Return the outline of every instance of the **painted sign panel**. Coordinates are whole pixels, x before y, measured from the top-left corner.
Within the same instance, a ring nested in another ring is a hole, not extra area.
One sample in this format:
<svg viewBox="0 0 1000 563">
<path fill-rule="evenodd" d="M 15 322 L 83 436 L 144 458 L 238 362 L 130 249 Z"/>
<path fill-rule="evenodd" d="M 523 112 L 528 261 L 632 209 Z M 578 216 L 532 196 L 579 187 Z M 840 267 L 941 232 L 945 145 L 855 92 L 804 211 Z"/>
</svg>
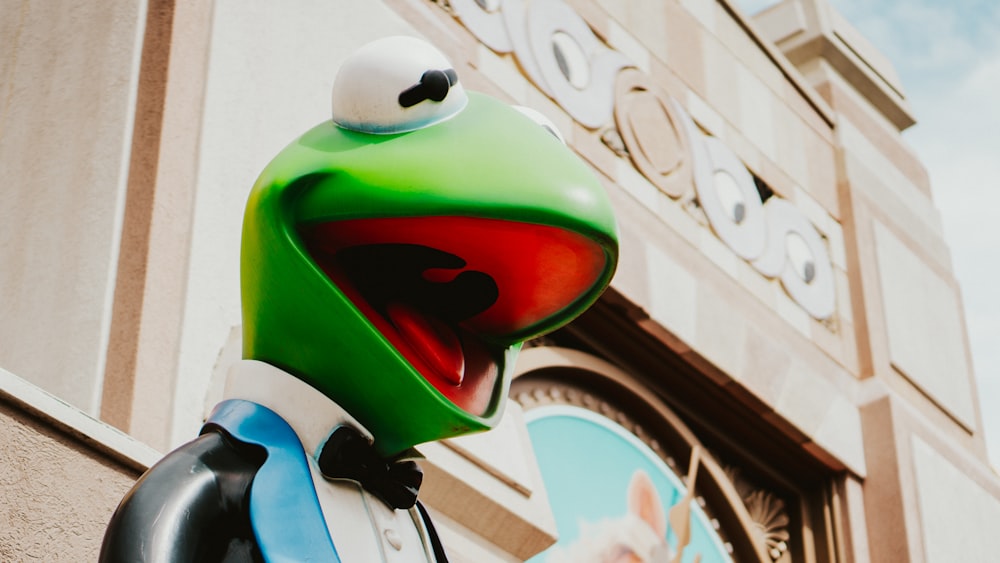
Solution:
<svg viewBox="0 0 1000 563">
<path fill-rule="evenodd" d="M 591 411 L 577 407 L 558 405 L 534 408 L 527 413 L 528 428 L 556 520 L 559 539 L 557 544 L 530 560 L 534 563 L 622 563 L 626 562 L 683 563 L 719 563 L 732 561 L 725 544 L 680 479 L 645 443 L 616 423 Z"/>
</svg>

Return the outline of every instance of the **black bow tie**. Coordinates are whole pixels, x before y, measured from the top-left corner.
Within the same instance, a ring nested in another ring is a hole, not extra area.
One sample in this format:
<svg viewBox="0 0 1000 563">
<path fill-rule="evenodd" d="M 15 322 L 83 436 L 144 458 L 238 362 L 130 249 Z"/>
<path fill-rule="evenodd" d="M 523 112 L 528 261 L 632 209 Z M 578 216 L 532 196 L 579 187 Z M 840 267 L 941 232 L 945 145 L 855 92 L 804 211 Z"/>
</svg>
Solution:
<svg viewBox="0 0 1000 563">
<path fill-rule="evenodd" d="M 373 445 L 359 432 L 351 427 L 343 426 L 337 428 L 324 445 L 318 459 L 319 469 L 326 479 L 349 479 L 360 483 L 363 488 L 383 501 L 390 506 L 397 509 L 409 509 L 416 503 L 418 491 L 422 481 L 422 471 L 415 461 L 410 460 L 384 459 L 376 453 Z"/>
</svg>

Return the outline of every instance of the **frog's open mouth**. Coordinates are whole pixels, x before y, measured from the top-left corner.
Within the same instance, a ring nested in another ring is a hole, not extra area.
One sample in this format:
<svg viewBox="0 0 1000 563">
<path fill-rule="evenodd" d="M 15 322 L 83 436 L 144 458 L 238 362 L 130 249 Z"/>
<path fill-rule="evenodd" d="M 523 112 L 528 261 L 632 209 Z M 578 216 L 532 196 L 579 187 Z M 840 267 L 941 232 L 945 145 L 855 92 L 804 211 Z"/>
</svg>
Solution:
<svg viewBox="0 0 1000 563">
<path fill-rule="evenodd" d="M 601 246 L 582 235 L 562 228 L 528 223 L 468 217 L 426 217 L 362 219 L 311 223 L 301 227 L 301 235 L 313 260 L 410 364 L 451 401 L 467 412 L 481 415 L 488 410 L 502 367 L 504 349 L 514 342 L 545 331 L 552 318 L 589 291 L 598 282 L 607 261 Z"/>
</svg>

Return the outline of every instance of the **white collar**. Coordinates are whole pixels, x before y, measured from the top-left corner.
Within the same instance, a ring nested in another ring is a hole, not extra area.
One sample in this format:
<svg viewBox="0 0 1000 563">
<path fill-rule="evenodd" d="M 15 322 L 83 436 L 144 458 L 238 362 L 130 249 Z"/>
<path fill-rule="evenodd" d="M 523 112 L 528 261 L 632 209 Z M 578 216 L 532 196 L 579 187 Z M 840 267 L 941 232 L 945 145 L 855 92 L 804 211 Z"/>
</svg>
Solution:
<svg viewBox="0 0 1000 563">
<path fill-rule="evenodd" d="M 335 428 L 342 425 L 352 426 L 371 442 L 374 438 L 368 431 L 341 407 L 309 384 L 286 372 L 269 364 L 254 360 L 241 360 L 232 366 L 228 374 L 224 395 L 225 399 L 241 399 L 251 401 L 271 409 L 289 423 L 298 436 L 308 453 L 315 455 Z"/>
</svg>

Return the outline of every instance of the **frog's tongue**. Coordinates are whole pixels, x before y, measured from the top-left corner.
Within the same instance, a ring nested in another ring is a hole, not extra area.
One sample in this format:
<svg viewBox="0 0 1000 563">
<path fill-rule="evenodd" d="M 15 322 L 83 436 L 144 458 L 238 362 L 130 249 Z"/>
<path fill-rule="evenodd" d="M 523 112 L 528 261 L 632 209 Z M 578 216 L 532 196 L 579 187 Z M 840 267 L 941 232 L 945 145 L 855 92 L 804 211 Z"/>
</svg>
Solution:
<svg viewBox="0 0 1000 563">
<path fill-rule="evenodd" d="M 390 302 L 385 306 L 386 315 L 401 336 L 437 374 L 455 386 L 462 384 L 465 372 L 465 358 L 460 338 L 450 325 L 439 319 L 426 314 L 407 304 L 400 302 Z"/>
</svg>

